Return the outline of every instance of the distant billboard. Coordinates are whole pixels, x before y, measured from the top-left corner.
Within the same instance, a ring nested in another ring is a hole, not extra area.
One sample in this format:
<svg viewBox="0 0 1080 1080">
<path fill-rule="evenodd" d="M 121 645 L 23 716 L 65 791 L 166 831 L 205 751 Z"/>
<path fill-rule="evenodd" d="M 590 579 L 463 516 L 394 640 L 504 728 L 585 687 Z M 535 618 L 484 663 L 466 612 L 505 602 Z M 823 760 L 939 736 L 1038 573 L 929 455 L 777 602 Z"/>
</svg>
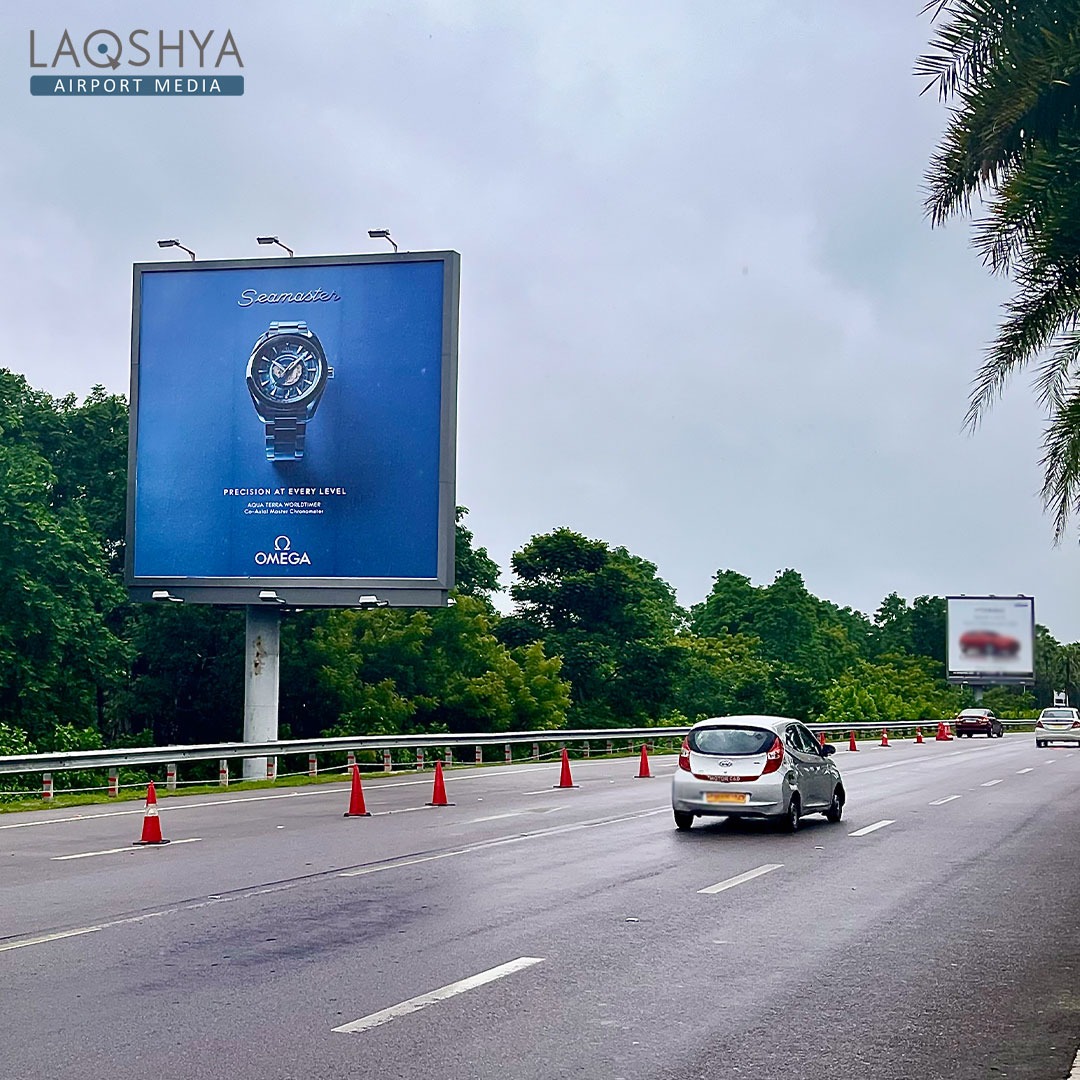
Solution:
<svg viewBox="0 0 1080 1080">
<path fill-rule="evenodd" d="M 1033 597 L 947 596 L 947 673 L 949 681 L 981 685 L 1000 683 L 1026 684 L 1034 682 L 1034 602 Z"/>
<path fill-rule="evenodd" d="M 456 378 L 459 257 L 455 252 L 414 253 L 135 265 L 134 278 L 126 583 L 134 600 L 176 599 L 215 604 L 285 603 L 291 606 L 436 605 L 445 603 L 454 571 Z"/>
</svg>

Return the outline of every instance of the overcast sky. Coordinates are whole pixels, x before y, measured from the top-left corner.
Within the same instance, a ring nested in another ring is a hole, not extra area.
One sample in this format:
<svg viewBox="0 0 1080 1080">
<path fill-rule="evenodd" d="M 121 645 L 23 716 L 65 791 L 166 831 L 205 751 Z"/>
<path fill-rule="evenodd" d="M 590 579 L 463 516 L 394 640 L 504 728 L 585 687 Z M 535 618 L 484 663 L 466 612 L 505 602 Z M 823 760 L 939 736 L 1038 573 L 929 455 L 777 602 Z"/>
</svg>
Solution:
<svg viewBox="0 0 1080 1080">
<path fill-rule="evenodd" d="M 462 257 L 457 496 L 477 540 L 503 568 L 530 537 L 563 525 L 650 559 L 686 606 L 704 599 L 718 570 L 733 569 L 765 585 L 783 568 L 798 569 L 814 594 L 871 614 L 886 594 L 1033 594 L 1037 617 L 1060 641 L 1080 640 L 1080 559 L 1076 531 L 1057 549 L 1039 498 L 1042 420 L 1025 376 L 1013 383 L 975 436 L 961 431 L 969 388 L 1009 284 L 989 277 L 970 248 L 966 223 L 932 231 L 921 214 L 921 177 L 946 115 L 911 72 L 932 30 L 919 1 L 806 0 L 418 0 L 147 4 L 49 1 L 2 7 L 0 234 L 8 275 L 0 296 L 4 364 L 50 393 L 84 395 L 95 383 L 128 394 L 132 263 L 158 259 L 157 238 L 177 237 L 205 259 L 258 257 L 255 235 L 275 233 L 300 256 L 384 250 L 366 230 L 388 226 L 403 250 L 456 249 Z M 231 32 L 244 64 L 245 96 L 231 99 L 32 99 L 28 33 L 35 29 L 39 60 L 66 27 L 77 42 L 95 28 Z"/>
</svg>

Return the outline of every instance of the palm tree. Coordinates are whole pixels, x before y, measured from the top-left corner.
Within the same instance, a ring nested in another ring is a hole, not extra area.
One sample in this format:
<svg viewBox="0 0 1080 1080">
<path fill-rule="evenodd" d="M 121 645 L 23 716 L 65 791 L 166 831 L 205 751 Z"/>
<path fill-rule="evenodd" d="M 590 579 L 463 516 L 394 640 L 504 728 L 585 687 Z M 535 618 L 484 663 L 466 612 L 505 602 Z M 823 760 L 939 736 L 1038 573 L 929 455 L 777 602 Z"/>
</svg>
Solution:
<svg viewBox="0 0 1080 1080">
<path fill-rule="evenodd" d="M 973 430 L 1014 372 L 1037 360 L 1035 390 L 1049 417 L 1043 443 L 1044 503 L 1053 514 L 1055 540 L 1061 539 L 1071 513 L 1080 511 L 1080 164 L 1080 0 L 934 0 L 926 6 L 936 25 L 929 52 L 918 60 L 915 71 L 952 107 L 947 128 L 928 168 L 926 211 L 935 226 L 957 215 L 969 216 L 977 202 L 983 215 L 975 221 L 975 246 L 992 273 L 1009 275 L 1017 286 L 977 375 L 965 423 Z"/>
</svg>

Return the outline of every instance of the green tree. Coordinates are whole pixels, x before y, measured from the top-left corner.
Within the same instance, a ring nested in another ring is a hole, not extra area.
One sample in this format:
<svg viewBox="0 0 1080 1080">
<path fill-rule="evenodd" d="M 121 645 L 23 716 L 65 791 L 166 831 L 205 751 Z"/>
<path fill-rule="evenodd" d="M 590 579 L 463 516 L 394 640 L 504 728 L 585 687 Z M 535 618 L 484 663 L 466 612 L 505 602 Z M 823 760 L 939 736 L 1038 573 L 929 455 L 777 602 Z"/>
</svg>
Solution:
<svg viewBox="0 0 1080 1080">
<path fill-rule="evenodd" d="M 481 599 L 461 596 L 447 609 L 408 611 L 401 609 L 331 612 L 313 632 L 313 655 L 318 659 L 318 678 L 335 704 L 336 723 L 326 725 L 330 734 L 502 731 L 564 727 L 570 689 L 560 677 L 558 660 L 546 656 L 538 645 L 508 651 L 491 633 L 491 616 Z"/>
<path fill-rule="evenodd" d="M 1043 500 L 1053 517 L 1055 538 L 1062 537 L 1070 516 L 1080 505 L 1080 388 L 1075 377 L 1080 350 L 1080 102 L 1080 0 L 934 0 L 923 10 L 933 10 L 937 27 L 928 52 L 915 68 L 952 108 L 947 128 L 927 170 L 927 212 L 934 226 L 970 212 L 974 202 L 986 209 L 975 224 L 974 245 L 991 272 L 1010 275 L 1016 287 L 974 383 L 966 422 L 974 428 L 1013 373 L 1038 359 L 1035 393 L 1050 417 L 1043 441 Z"/>
<path fill-rule="evenodd" d="M 473 546 L 474 534 L 463 524 L 469 510 L 459 505 L 456 509 L 455 550 L 455 589 L 458 594 L 485 599 L 490 610 L 494 611 L 490 599 L 493 594 L 504 590 L 500 582 L 500 571 L 498 566 L 490 557 L 486 548 Z"/>
<path fill-rule="evenodd" d="M 108 617 L 124 600 L 122 589 L 110 575 L 100 538 L 94 533 L 81 506 L 55 498 L 56 476 L 47 460 L 29 446 L 8 438 L 6 426 L 0 434 L 0 541 L 6 556 L 0 569 L 0 715 L 23 729 L 34 742 L 43 744 L 58 721 L 64 720 L 81 728 L 99 726 L 104 695 L 122 681 L 128 658 L 124 644 L 108 626 Z"/>
<path fill-rule="evenodd" d="M 516 579 L 510 590 L 515 606 L 510 626 L 512 641 L 543 640 L 545 653 L 562 657 L 563 675 L 570 680 L 572 697 L 571 727 L 642 726 L 672 708 L 674 683 L 680 657 L 673 637 L 684 621 L 672 588 L 657 575 L 656 566 L 622 548 L 615 548 L 562 527 L 534 538 L 511 558 Z"/>
</svg>

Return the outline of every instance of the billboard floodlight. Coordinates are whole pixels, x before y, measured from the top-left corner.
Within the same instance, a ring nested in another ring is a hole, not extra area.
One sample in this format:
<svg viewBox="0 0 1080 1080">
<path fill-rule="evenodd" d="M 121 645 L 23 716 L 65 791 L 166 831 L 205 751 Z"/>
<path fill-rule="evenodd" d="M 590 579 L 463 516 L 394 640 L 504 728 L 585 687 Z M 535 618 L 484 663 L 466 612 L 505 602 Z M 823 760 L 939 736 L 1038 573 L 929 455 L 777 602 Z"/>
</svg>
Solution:
<svg viewBox="0 0 1080 1080">
<path fill-rule="evenodd" d="M 186 252 L 194 262 L 196 258 L 195 252 L 181 244 L 178 239 L 163 239 L 157 241 L 158 246 L 162 248 L 176 247 Z"/>
<path fill-rule="evenodd" d="M 154 590 L 152 593 L 152 600 L 157 601 L 170 601 L 180 603 L 184 602 L 182 597 L 174 596 L 167 590 Z"/>
<path fill-rule="evenodd" d="M 276 591 L 272 590 L 261 590 L 259 593 L 259 600 L 265 602 L 281 604 L 285 603 L 284 599 L 278 595 Z"/>
<path fill-rule="evenodd" d="M 258 244 L 263 245 L 276 245 L 284 249 L 290 257 L 294 257 L 294 251 L 280 241 L 278 237 L 274 236 L 261 236 L 256 238 Z"/>
<path fill-rule="evenodd" d="M 395 252 L 398 252 L 398 245 L 391 237 L 389 229 L 373 229 L 367 231 L 370 238 L 381 238 L 385 239 L 392 245 Z"/>
</svg>

